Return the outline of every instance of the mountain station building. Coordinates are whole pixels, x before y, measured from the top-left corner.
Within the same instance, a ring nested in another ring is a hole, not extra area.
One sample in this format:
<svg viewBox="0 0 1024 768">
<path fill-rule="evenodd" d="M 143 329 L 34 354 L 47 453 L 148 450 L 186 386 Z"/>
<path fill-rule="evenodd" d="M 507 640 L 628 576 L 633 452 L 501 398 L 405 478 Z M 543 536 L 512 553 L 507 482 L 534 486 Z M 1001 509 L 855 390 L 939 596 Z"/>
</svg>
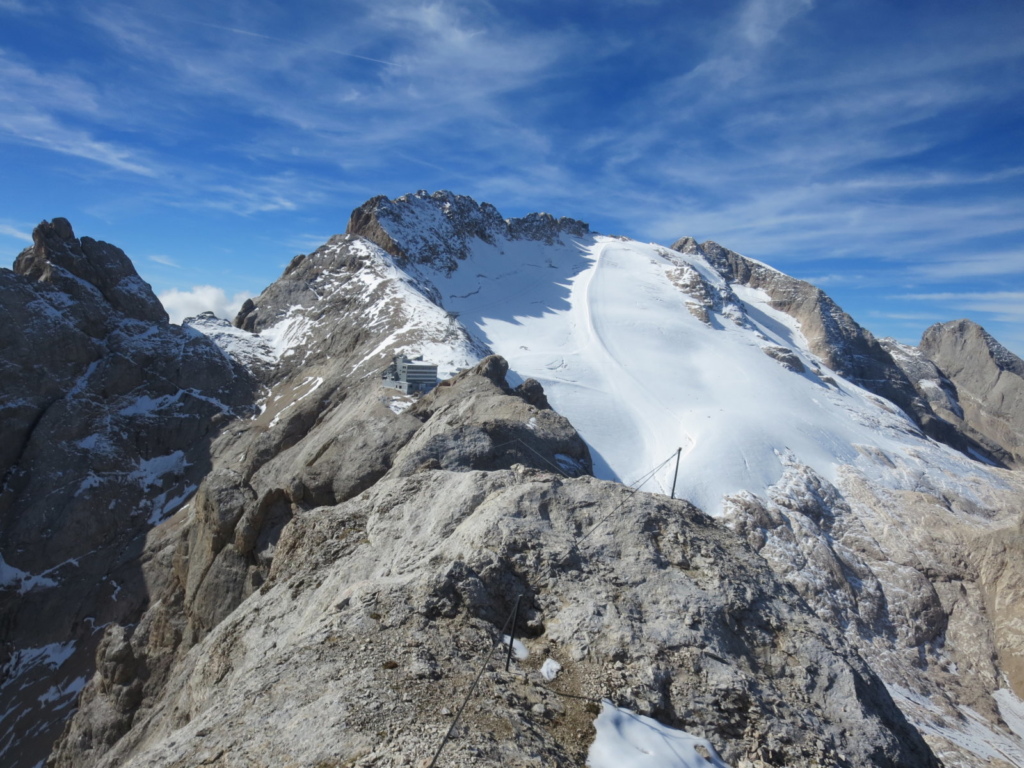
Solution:
<svg viewBox="0 0 1024 768">
<path fill-rule="evenodd" d="M 398 389 L 407 394 L 412 393 L 424 393 L 430 391 L 437 383 L 437 366 L 424 362 L 421 356 L 411 360 L 403 355 L 397 355 L 382 375 L 382 382 L 384 386 Z"/>
</svg>

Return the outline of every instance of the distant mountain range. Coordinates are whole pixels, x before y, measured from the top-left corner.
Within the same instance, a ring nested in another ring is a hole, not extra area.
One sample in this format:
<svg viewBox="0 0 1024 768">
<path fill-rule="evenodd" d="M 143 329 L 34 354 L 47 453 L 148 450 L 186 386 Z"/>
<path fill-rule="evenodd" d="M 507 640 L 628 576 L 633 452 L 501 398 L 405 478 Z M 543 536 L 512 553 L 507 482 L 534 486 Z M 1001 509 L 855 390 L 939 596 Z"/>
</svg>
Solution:
<svg viewBox="0 0 1024 768">
<path fill-rule="evenodd" d="M 0 415 L 6 437 L 0 450 L 0 763 L 16 766 L 174 766 L 181 765 L 426 766 L 470 690 L 476 690 L 436 765 L 583 765 L 601 700 L 710 741 L 730 766 L 1024 766 L 1024 363 L 970 320 L 932 326 L 916 348 L 872 336 L 819 289 L 712 242 L 657 245 L 593 233 L 585 222 L 539 214 L 505 220 L 493 206 L 447 192 L 417 194 L 373 199 L 354 210 L 346 233 L 301 257 L 231 322 L 208 313 L 174 326 L 121 250 L 76 234 L 63 218 L 41 224 L 11 270 L 0 270 Z M 443 382 L 420 398 L 381 386 L 381 374 L 398 353 L 437 364 Z M 520 597 L 517 631 L 522 659 L 481 667 Z"/>
</svg>

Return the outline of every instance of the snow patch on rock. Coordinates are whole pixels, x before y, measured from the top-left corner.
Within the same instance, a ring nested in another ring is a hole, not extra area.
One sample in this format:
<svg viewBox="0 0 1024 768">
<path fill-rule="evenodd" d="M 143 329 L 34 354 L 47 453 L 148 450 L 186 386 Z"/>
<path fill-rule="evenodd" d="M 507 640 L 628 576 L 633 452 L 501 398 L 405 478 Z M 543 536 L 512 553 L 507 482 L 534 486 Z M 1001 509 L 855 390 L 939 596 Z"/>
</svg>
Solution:
<svg viewBox="0 0 1024 768">
<path fill-rule="evenodd" d="M 596 737 L 589 750 L 586 764 L 590 768 L 729 768 L 709 741 L 666 726 L 653 719 L 616 707 L 606 699 L 602 704 L 602 710 L 595 721 Z"/>
</svg>

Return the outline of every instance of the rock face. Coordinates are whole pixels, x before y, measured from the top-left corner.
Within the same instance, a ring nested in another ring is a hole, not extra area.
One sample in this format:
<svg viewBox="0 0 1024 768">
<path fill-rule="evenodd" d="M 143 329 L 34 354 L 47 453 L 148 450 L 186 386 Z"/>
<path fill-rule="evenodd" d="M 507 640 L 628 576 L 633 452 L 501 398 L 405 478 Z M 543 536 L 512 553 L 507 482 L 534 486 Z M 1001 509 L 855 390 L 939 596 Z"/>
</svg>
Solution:
<svg viewBox="0 0 1024 768">
<path fill-rule="evenodd" d="M 938 368 L 953 386 L 962 412 L 961 422 L 966 432 L 984 445 L 993 447 L 994 452 L 1009 465 L 1019 468 L 1024 465 L 1024 362 L 996 341 L 980 326 L 968 319 L 930 326 L 923 334 L 920 349 Z"/>
<path fill-rule="evenodd" d="M 133 621 L 147 600 L 139 563 L 145 532 L 181 505 L 209 469 L 208 445 L 222 422 L 250 411 L 256 384 L 245 369 L 233 363 L 205 336 L 168 324 L 164 309 L 122 251 L 109 244 L 75 236 L 66 219 L 43 222 L 33 233 L 34 244 L 16 258 L 14 271 L 0 269 L 0 302 L 5 320 L 0 326 L 0 419 L 4 436 L 0 448 L 0 679 L 5 702 L 0 719 L 0 762 L 11 766 L 34 765 L 44 757 L 84 682 L 104 623 Z"/>
<path fill-rule="evenodd" d="M 115 246 L 88 238 L 76 239 L 70 223 L 66 219 L 58 218 L 50 222 L 42 222 L 33 233 L 33 245 L 18 256 L 14 264 L 14 272 L 29 280 L 52 285 L 76 300 L 92 304 L 100 296 L 105 304 L 125 317 L 145 322 L 167 324 L 167 314 L 148 286 L 139 276 L 127 256 Z"/>
<path fill-rule="evenodd" d="M 928 398 L 935 412 L 960 430 L 979 447 L 978 454 L 994 458 L 1005 466 L 1021 468 L 1024 454 L 1024 362 L 992 338 L 983 328 L 967 319 L 934 325 L 926 330 L 917 350 L 887 339 L 886 345 L 923 397 Z M 970 538 L 958 546 L 974 585 L 970 599 L 990 618 L 990 637 L 980 644 L 977 667 L 986 668 L 985 656 L 998 659 L 999 671 L 988 669 L 988 675 L 1002 675 L 1006 683 L 1019 694 L 1024 692 L 1024 638 L 1021 634 L 1019 605 L 1024 598 L 1021 564 L 1024 560 L 1024 541 L 1020 527 L 1024 517 L 1019 501 L 1008 500 L 1001 505 L 1009 513 L 1006 525 Z M 930 548 L 939 553 L 942 547 Z"/>
<path fill-rule="evenodd" d="M 963 410 L 958 401 L 958 395 L 955 387 L 929 358 L 918 348 L 903 344 L 891 338 L 886 338 L 879 341 L 911 382 L 920 396 L 928 402 L 934 412 L 942 419 L 963 429 Z M 999 450 L 995 445 L 987 446 L 989 452 Z"/>
<path fill-rule="evenodd" d="M 565 419 L 529 404 L 504 384 L 504 361 L 491 357 L 399 415 L 382 406 L 350 410 L 378 420 L 374 430 L 403 435 L 386 451 L 389 469 L 379 480 L 337 504 L 318 505 L 284 491 L 277 498 L 291 510 L 262 584 L 203 633 L 173 631 L 194 570 L 203 570 L 194 548 L 218 524 L 226 552 L 246 533 L 224 529 L 225 518 L 193 511 L 173 557 L 175 577 L 134 630 L 109 629 L 98 657 L 98 671 L 83 693 L 79 710 L 53 758 L 56 766 L 194 765 L 219 759 L 226 765 L 407 765 L 434 750 L 519 595 L 523 596 L 518 627 L 531 656 L 506 675 L 495 658 L 444 757 L 447 765 L 581 765 L 598 698 L 604 697 L 711 738 L 733 765 L 925 766 L 938 765 L 867 665 L 736 537 L 685 502 L 632 492 L 616 484 L 552 473 L 560 455 L 585 465 L 586 449 Z M 537 672 L 546 656 L 560 661 L 563 672 L 550 684 Z M 305 463 L 295 452 L 280 458 L 279 483 Z M 348 403 L 326 411 L 319 432 L 338 434 L 329 424 Z"/>
<path fill-rule="evenodd" d="M 1007 686 L 1022 694 L 1020 671 L 1024 647 L 1019 632 L 1019 609 L 1009 605 L 1024 598 L 1018 564 L 1024 560 L 1019 527 L 1024 509 L 1024 484 L 1016 473 L 984 469 L 951 479 L 961 488 L 956 496 L 913 466 L 901 466 L 916 482 L 906 489 L 883 489 L 853 470 L 845 471 L 837 485 L 828 482 L 806 467 L 794 462 L 766 498 L 745 495 L 732 499 L 725 521 L 759 553 L 778 575 L 790 583 L 819 616 L 840 629 L 877 672 L 947 766 L 976 765 L 977 753 L 965 752 L 955 733 L 933 727 L 945 713 L 969 710 L 988 717 L 1000 741 L 1000 715 L 991 694 Z M 1008 765 L 1020 765 L 1024 751 L 1011 736 L 1000 754 Z M 953 714 L 953 723 L 966 715 Z"/>
</svg>

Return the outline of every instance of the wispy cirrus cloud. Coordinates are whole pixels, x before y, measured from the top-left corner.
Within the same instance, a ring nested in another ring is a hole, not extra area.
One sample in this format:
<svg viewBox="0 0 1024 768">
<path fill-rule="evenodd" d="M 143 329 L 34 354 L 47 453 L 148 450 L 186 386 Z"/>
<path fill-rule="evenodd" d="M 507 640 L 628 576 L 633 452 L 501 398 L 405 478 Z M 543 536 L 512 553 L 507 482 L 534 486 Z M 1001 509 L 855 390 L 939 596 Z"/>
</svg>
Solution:
<svg viewBox="0 0 1024 768">
<path fill-rule="evenodd" d="M 660 212 L 641 207 L 634 212 L 639 221 L 646 217 L 648 230 L 663 240 L 690 233 L 702 239 L 710 236 L 731 247 L 765 258 L 786 260 L 781 266 L 793 267 L 802 262 L 851 258 L 904 263 L 917 276 L 949 277 L 1014 265 L 1012 252 L 991 257 L 975 256 L 978 246 L 970 242 L 982 234 L 989 236 L 1019 231 L 1024 195 L 1001 195 L 967 204 L 960 202 L 930 202 L 901 199 L 874 201 L 847 194 L 844 184 L 820 183 L 788 187 L 745 190 L 737 199 L 705 205 L 699 200 L 676 211 Z M 914 266 L 917 259 L 925 259 L 920 268 Z"/>
<path fill-rule="evenodd" d="M 40 147 L 58 153 L 91 160 L 116 170 L 151 177 L 157 174 L 156 169 L 136 150 L 115 142 L 97 138 L 94 131 L 85 127 L 85 123 L 100 124 L 113 118 L 113 114 L 104 117 L 101 101 L 94 87 L 77 75 L 41 71 L 0 51 L 0 79 L 5 83 L 0 93 L 0 137 L 22 144 Z"/>
<path fill-rule="evenodd" d="M 0 0 L 0 12 L 6 12 L 20 14 L 24 14 L 38 12 L 37 6 L 30 5 L 22 0 Z"/>
<path fill-rule="evenodd" d="M 280 147 L 291 141 L 301 155 L 323 157 L 333 154 L 336 160 L 365 164 L 377 149 L 402 143 L 419 144 L 431 131 L 454 129 L 450 138 L 464 151 L 493 143 L 494 134 L 513 131 L 533 142 L 519 127 L 519 115 L 500 102 L 507 93 L 536 86 L 552 72 L 552 65 L 577 49 L 573 34 L 532 30 L 516 36 L 498 24 L 484 25 L 464 7 L 449 3 L 414 5 L 394 2 L 349 7 L 342 18 L 270 35 L 251 27 L 273 13 L 265 3 L 246 10 L 245 24 L 213 23 L 184 14 L 172 20 L 143 10 L 103 6 L 89 13 L 90 21 L 119 46 L 160 70 L 170 86 L 184 93 L 229 96 L 234 106 L 269 122 L 261 125 L 260 137 L 245 144 L 251 150 L 268 141 L 269 153 L 279 157 Z M 174 29 L 188 25 L 208 28 L 209 34 L 182 37 Z M 378 66 L 366 69 L 359 61 Z"/>
<path fill-rule="evenodd" d="M 317 179 L 307 179 L 290 172 L 266 176 L 247 176 L 227 168 L 201 174 L 191 174 L 187 177 L 190 183 L 195 180 L 201 192 L 190 198 L 185 198 L 178 204 L 184 207 L 227 212 L 246 217 L 261 213 L 290 212 L 329 200 L 340 191 L 341 185 Z"/>
<path fill-rule="evenodd" d="M 25 144 L 39 147 L 62 154 L 89 160 L 116 170 L 155 178 L 159 173 L 158 169 L 144 160 L 136 150 L 98 139 L 88 131 L 69 127 L 63 124 L 52 115 L 24 111 L 20 113 L 0 113 L 0 132 L 5 132 L 10 138 Z"/>
<path fill-rule="evenodd" d="M 868 313 L 870 317 L 894 320 L 911 321 L 915 323 L 922 323 L 920 322 L 930 323 L 936 321 L 936 314 L 933 312 L 894 312 L 872 311 Z"/>
<path fill-rule="evenodd" d="M 15 226 L 0 224 L 0 234 L 17 239 L 32 242 L 32 238 L 30 233 Z"/>
<path fill-rule="evenodd" d="M 843 274 L 833 273 L 828 274 L 805 276 L 800 278 L 818 287 L 822 287 L 862 283 L 871 278 L 863 274 Z"/>
<path fill-rule="evenodd" d="M 207 223 L 211 232 L 239 242 L 252 238 L 251 220 L 287 227 L 263 239 L 288 249 L 297 232 L 339 231 L 351 207 L 374 194 L 448 188 L 494 203 L 510 216 L 538 209 L 588 219 L 601 231 L 667 241 L 684 234 L 710 239 L 798 274 L 818 275 L 844 306 L 884 287 L 935 293 L 960 280 L 975 293 L 1020 276 L 1013 259 L 1020 252 L 1024 165 L 1014 127 L 1024 118 L 1024 38 L 1015 33 L 1024 16 L 1016 4 L 945 5 L 926 15 L 883 0 L 865 0 L 857 6 L 801 0 L 739 0 L 731 4 L 615 2 L 584 13 L 574 4 L 497 4 L 455 0 L 345 0 L 309 8 L 255 0 L 243 4 L 145 0 L 72 0 L 40 45 L 10 45 L 0 56 L 6 143 L 39 147 L 83 162 L 51 164 L 83 190 L 89 214 L 111 221 L 145 209 Z M 98 196 L 93 162 L 115 193 Z M 26 28 L 19 39 L 34 39 L 25 14 L 9 15 Z M 205 273 L 187 278 L 198 284 L 216 279 Z M 185 266 L 189 258 L 159 246 Z"/>
<path fill-rule="evenodd" d="M 300 250 L 303 252 L 310 252 L 318 248 L 326 243 L 332 235 L 328 234 L 307 234 L 301 234 L 289 239 L 287 245 L 294 249 Z"/>
<path fill-rule="evenodd" d="M 894 298 L 911 301 L 932 302 L 963 311 L 984 313 L 991 316 L 993 320 L 1003 323 L 1012 323 L 1024 320 L 1024 291 L 1003 291 L 963 292 L 950 291 L 930 293 L 909 293 L 896 295 Z"/>
<path fill-rule="evenodd" d="M 537 106 L 515 102 L 520 94 L 540 94 L 546 79 L 559 76 L 559 65 L 581 52 L 582 38 L 573 31 L 539 30 L 518 34 L 499 19 L 483 20 L 460 5 L 440 3 L 424 6 L 384 2 L 348 15 L 343 29 L 324 22 L 300 41 L 288 39 L 285 33 L 243 35 L 211 28 L 212 37 L 196 39 L 184 45 L 162 25 L 165 21 L 134 12 L 94 12 L 89 18 L 124 50 L 149 60 L 178 92 L 227 98 L 226 104 L 253 115 L 255 129 L 239 131 L 225 151 L 263 163 L 302 163 L 310 186 L 322 186 L 332 168 L 336 169 L 333 187 L 351 187 L 350 179 L 385 170 L 377 184 L 388 185 L 392 177 L 415 178 L 423 169 L 464 191 L 478 191 L 497 157 L 500 170 L 524 172 L 539 180 L 533 170 L 547 162 L 552 142 L 534 125 Z M 190 200 L 248 215 L 265 210 L 294 210 L 310 203 L 311 196 L 261 194 L 242 200 L 228 190 L 214 188 Z M 386 188 L 398 194 L 415 187 L 408 181 Z M 354 58 L 382 64 L 378 66 L 349 65 Z M 248 181 L 227 185 L 237 190 L 250 185 Z"/>
<path fill-rule="evenodd" d="M 943 155 L 935 154 L 970 131 L 966 116 L 1010 105 L 1023 88 L 1010 73 L 1024 55 L 1024 41 L 1005 32 L 992 34 L 998 20 L 965 18 L 962 23 L 947 21 L 912 39 L 878 30 L 878 45 L 871 50 L 846 47 L 841 29 L 827 30 L 829 7 L 797 2 L 746 6 L 737 18 L 776 18 L 754 37 L 762 47 L 735 45 L 744 36 L 742 23 L 727 24 L 701 64 L 640 94 L 621 128 L 594 134 L 595 147 L 605 157 L 604 170 L 624 193 L 610 204 L 623 203 L 660 237 L 695 232 L 718 239 L 740 235 L 731 245 L 772 258 L 795 245 L 810 257 L 809 248 L 843 252 L 846 244 L 860 240 L 870 252 L 892 258 L 933 246 L 926 241 L 929 230 L 943 229 L 955 240 L 976 238 L 994 223 L 1001 232 L 1013 229 L 1024 195 L 1012 189 L 1021 173 L 1020 163 L 965 163 L 965 153 L 983 154 L 977 146 L 959 146 Z M 742 76 L 712 82 L 695 76 L 720 58 L 753 57 L 757 65 L 742 69 Z M 640 101 L 657 104 L 658 119 L 649 121 Z M 643 188 L 658 185 L 672 193 L 646 197 Z M 814 51 L 824 43 L 834 50 Z M 965 226 L 954 233 L 955 221 Z"/>
<path fill-rule="evenodd" d="M 814 0 L 749 0 L 741 7 L 733 34 L 756 48 L 762 48 L 776 39 L 787 24 L 793 19 L 811 10 L 814 6 Z"/>
<path fill-rule="evenodd" d="M 1024 275 L 1024 250 L 1013 250 L 1008 252 L 964 254 L 945 256 L 940 259 L 914 265 L 911 269 L 911 273 L 922 282 L 940 282 L 953 281 L 964 278 L 1012 276 Z"/>
<path fill-rule="evenodd" d="M 709 83 L 716 87 L 731 87 L 757 70 L 758 63 L 767 48 L 779 39 L 788 23 L 814 8 L 814 0 L 745 0 L 728 22 L 719 28 L 710 55 L 673 83 L 674 88 L 706 87 Z"/>
</svg>

